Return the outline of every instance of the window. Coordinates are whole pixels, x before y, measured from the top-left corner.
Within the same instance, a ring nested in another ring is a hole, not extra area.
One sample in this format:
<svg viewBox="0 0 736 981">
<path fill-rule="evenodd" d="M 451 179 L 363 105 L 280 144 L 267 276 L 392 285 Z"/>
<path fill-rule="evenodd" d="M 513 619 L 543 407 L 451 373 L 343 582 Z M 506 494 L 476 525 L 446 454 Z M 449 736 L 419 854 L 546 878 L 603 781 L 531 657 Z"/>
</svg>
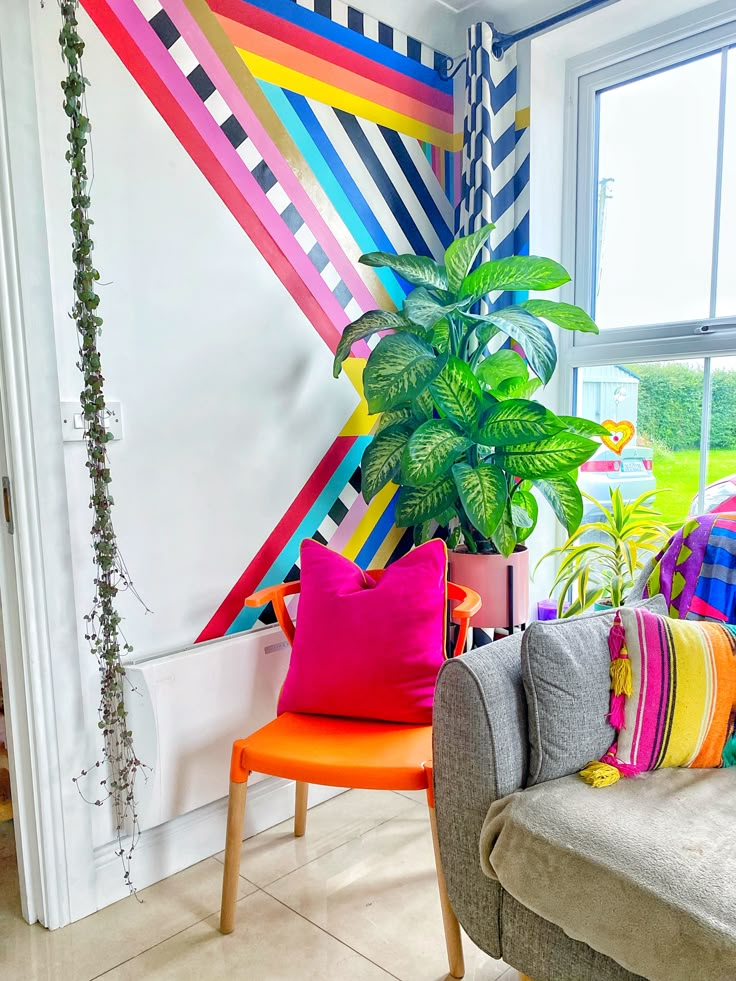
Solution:
<svg viewBox="0 0 736 981">
<path fill-rule="evenodd" d="M 670 521 L 707 510 L 736 510 L 736 23 L 671 44 L 579 78 L 575 300 L 592 312 L 601 333 L 566 339 L 562 355 L 573 380 L 572 402 L 575 412 L 606 424 L 613 432 L 610 440 L 582 470 L 581 487 L 604 504 L 615 486 L 620 487 L 628 501 L 648 489 L 666 489 L 656 503 Z"/>
</svg>

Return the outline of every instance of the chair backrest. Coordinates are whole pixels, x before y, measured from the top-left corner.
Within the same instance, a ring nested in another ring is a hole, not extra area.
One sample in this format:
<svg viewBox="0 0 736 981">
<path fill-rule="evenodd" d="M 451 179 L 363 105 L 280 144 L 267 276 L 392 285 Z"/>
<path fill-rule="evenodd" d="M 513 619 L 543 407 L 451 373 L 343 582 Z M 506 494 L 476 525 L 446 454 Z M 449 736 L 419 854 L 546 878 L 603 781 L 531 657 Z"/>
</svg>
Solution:
<svg viewBox="0 0 736 981">
<path fill-rule="evenodd" d="M 293 644 L 295 632 L 295 625 L 286 605 L 286 597 L 299 594 L 302 584 L 298 580 L 265 588 L 246 598 L 245 606 L 256 607 L 272 603 L 277 620 L 289 643 Z M 447 581 L 447 595 L 449 603 L 458 603 L 451 609 L 451 617 L 458 625 L 458 631 L 453 650 L 453 657 L 461 654 L 465 647 L 470 618 L 481 609 L 482 602 L 480 596 L 471 588 Z M 386 569 L 368 570 L 368 575 L 378 582 Z"/>
</svg>

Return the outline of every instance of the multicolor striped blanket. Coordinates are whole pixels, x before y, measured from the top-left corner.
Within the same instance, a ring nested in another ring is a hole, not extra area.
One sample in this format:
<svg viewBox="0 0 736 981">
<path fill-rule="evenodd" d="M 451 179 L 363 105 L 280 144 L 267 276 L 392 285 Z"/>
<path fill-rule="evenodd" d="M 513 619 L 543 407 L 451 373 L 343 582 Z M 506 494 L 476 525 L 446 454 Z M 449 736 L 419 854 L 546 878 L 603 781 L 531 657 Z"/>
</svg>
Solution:
<svg viewBox="0 0 736 981">
<path fill-rule="evenodd" d="M 662 593 L 668 604 L 670 617 L 678 619 L 711 620 L 736 624 L 736 512 L 704 515 L 690 519 L 669 541 L 655 559 L 655 566 L 648 579 L 644 591 L 646 597 Z"/>
</svg>

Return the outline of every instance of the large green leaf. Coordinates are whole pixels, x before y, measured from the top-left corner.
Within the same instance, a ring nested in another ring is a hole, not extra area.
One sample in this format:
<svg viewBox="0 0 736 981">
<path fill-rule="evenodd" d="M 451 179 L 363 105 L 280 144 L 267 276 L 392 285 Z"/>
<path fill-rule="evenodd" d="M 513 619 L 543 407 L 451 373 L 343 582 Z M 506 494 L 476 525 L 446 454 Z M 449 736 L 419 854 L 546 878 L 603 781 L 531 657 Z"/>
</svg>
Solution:
<svg viewBox="0 0 736 981">
<path fill-rule="evenodd" d="M 565 473 L 579 466 L 593 455 L 600 445 L 588 439 L 569 432 L 562 431 L 537 442 L 514 445 L 499 450 L 493 454 L 493 461 L 499 466 L 517 476 L 535 481 L 539 478 L 544 478 Z"/>
<path fill-rule="evenodd" d="M 521 344 L 524 350 L 528 363 L 544 384 L 548 383 L 554 372 L 557 362 L 557 353 L 555 344 L 548 326 L 541 320 L 519 307 L 508 307 L 488 315 L 487 319 L 503 332 Z"/>
<path fill-rule="evenodd" d="M 468 429 L 473 430 L 477 424 L 480 410 L 482 390 L 472 370 L 468 364 L 455 356 L 451 356 L 442 371 L 430 385 L 430 391 L 438 408 L 451 420 Z"/>
<path fill-rule="evenodd" d="M 333 368 L 333 374 L 336 379 L 340 375 L 342 363 L 349 356 L 353 344 L 378 332 L 386 330 L 418 332 L 415 326 L 407 322 L 402 314 L 385 311 L 375 310 L 362 315 L 359 319 L 346 326 L 343 332 L 336 351 Z"/>
<path fill-rule="evenodd" d="M 515 506 L 519 509 L 523 510 L 528 516 L 530 520 L 530 525 L 523 527 L 519 527 L 517 521 L 514 522 L 517 528 L 516 537 L 519 542 L 523 542 L 531 535 L 535 528 L 538 520 L 538 512 L 539 510 L 537 500 L 531 492 L 527 490 L 517 490 L 514 494 L 512 499 Z M 514 516 L 514 512 L 512 508 L 512 517 Z"/>
<path fill-rule="evenodd" d="M 430 345 L 410 333 L 401 333 L 385 336 L 370 355 L 363 374 L 364 391 L 371 414 L 392 409 L 400 403 L 413 400 L 443 368 L 447 359 L 446 355 L 438 357 Z"/>
<path fill-rule="evenodd" d="M 386 411 L 381 414 L 376 432 L 376 434 L 380 433 L 388 429 L 409 423 L 418 425 L 421 420 L 415 413 L 412 407 L 408 406 L 400 406 L 394 409 Z"/>
<path fill-rule="evenodd" d="M 444 303 L 424 287 L 418 287 L 409 294 L 404 302 L 403 313 L 408 320 L 428 330 L 432 328 L 458 307 L 456 303 Z"/>
<path fill-rule="evenodd" d="M 433 346 L 441 353 L 448 352 L 450 347 L 450 323 L 448 318 L 444 317 L 433 326 L 430 339 Z"/>
<path fill-rule="evenodd" d="M 362 476 L 362 490 L 367 503 L 391 480 L 398 476 L 403 452 L 413 431 L 410 425 L 387 430 L 376 435 L 364 451 L 361 464 Z"/>
<path fill-rule="evenodd" d="M 574 477 L 568 473 L 564 473 L 544 479 L 534 479 L 534 485 L 540 492 L 549 504 L 560 522 L 566 529 L 570 536 L 579 528 L 583 514 L 583 503 L 581 493 Z"/>
<path fill-rule="evenodd" d="M 444 474 L 431 484 L 419 488 L 401 487 L 396 506 L 395 519 L 397 527 L 408 527 L 425 522 L 441 514 L 453 505 L 457 497 L 457 490 L 450 474 Z"/>
<path fill-rule="evenodd" d="M 486 347 L 492 338 L 496 336 L 499 332 L 498 328 L 487 322 L 482 317 L 475 328 L 475 332 L 479 348 L 482 350 Z"/>
<path fill-rule="evenodd" d="M 509 349 L 501 349 L 485 358 L 477 367 L 476 374 L 479 382 L 489 389 L 494 389 L 503 381 L 510 378 L 519 378 L 528 379 L 528 370 L 525 360 L 516 352 Z"/>
<path fill-rule="evenodd" d="M 518 504 L 511 504 L 511 514 L 513 522 L 515 528 L 521 530 L 530 530 L 533 526 L 533 519 L 527 510 Z"/>
<path fill-rule="evenodd" d="M 417 395 L 413 401 L 413 408 L 416 415 L 423 420 L 433 418 L 435 409 L 434 401 L 429 388 L 425 388 Z"/>
<path fill-rule="evenodd" d="M 448 289 L 447 274 L 445 268 L 437 263 L 429 257 L 406 254 L 397 255 L 384 252 L 375 252 L 362 255 L 359 261 L 365 265 L 373 267 L 385 267 L 393 270 L 410 283 L 416 286 L 436 287 L 443 289 Z"/>
<path fill-rule="evenodd" d="M 471 269 L 481 249 L 488 239 L 495 225 L 487 224 L 478 230 L 455 241 L 447 248 L 445 255 L 445 265 L 447 272 L 449 287 L 452 292 L 457 292 Z"/>
<path fill-rule="evenodd" d="M 570 276 L 560 264 L 551 259 L 534 256 L 512 256 L 484 263 L 466 277 L 460 289 L 460 295 L 477 300 L 490 292 L 510 290 L 516 291 L 547 290 L 556 288 L 570 281 Z"/>
<path fill-rule="evenodd" d="M 530 299 L 520 305 L 536 316 L 551 321 L 561 328 L 581 332 L 599 333 L 598 327 L 589 315 L 581 307 L 571 304 L 541 299 Z"/>
<path fill-rule="evenodd" d="M 485 419 L 480 429 L 478 441 L 487 446 L 507 446 L 520 443 L 528 443 L 540 440 L 562 430 L 564 426 L 553 413 L 538 402 L 515 399 L 500 402 L 493 408 Z"/>
<path fill-rule="evenodd" d="M 412 435 L 405 447 L 401 463 L 401 475 L 402 483 L 419 487 L 430 483 L 447 470 L 473 442 L 457 430 L 454 424 L 448 420 L 433 419 L 421 425 Z"/>
<path fill-rule="evenodd" d="M 475 467 L 465 463 L 459 463 L 454 466 L 452 472 L 462 504 L 468 517 L 477 530 L 487 539 L 491 537 L 500 520 L 508 499 L 508 492 L 504 472 L 497 467 L 487 463 L 482 463 Z"/>
<path fill-rule="evenodd" d="M 560 420 L 569 431 L 585 436 L 591 437 L 605 435 L 609 435 L 610 431 L 598 423 L 584 418 L 573 416 L 557 416 Z"/>
<path fill-rule="evenodd" d="M 492 390 L 491 394 L 500 400 L 517 399 L 523 399 L 527 400 L 531 399 L 542 386 L 542 381 L 538 378 L 533 376 L 527 379 L 521 378 L 508 378 L 499 384 L 498 388 Z"/>
<path fill-rule="evenodd" d="M 514 526 L 512 514 L 510 506 L 506 506 L 503 510 L 498 524 L 491 537 L 494 546 L 501 555 L 508 556 L 513 552 L 517 543 L 517 532 Z"/>
</svg>

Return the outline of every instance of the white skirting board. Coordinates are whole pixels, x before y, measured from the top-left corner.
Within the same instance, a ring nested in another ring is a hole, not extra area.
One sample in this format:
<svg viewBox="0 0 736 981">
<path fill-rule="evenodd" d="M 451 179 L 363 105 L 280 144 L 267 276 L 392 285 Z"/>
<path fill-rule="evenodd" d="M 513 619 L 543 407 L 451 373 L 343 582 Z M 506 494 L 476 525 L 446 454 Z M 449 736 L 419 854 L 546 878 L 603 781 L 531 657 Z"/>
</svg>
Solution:
<svg viewBox="0 0 736 981">
<path fill-rule="evenodd" d="M 142 889 L 224 850 L 227 807 L 227 797 L 143 833 L 134 852 L 131 879 L 137 889 Z M 244 838 L 250 837 L 293 817 L 295 786 L 293 782 L 275 778 L 265 778 L 248 789 Z M 115 854 L 116 844 L 111 843 L 95 850 L 98 909 L 129 895 L 123 879 L 120 858 Z M 324 787 L 312 785 L 309 790 L 309 807 L 314 806 L 345 792 L 345 788 Z M 247 879 L 247 867 L 240 869 Z"/>
</svg>

